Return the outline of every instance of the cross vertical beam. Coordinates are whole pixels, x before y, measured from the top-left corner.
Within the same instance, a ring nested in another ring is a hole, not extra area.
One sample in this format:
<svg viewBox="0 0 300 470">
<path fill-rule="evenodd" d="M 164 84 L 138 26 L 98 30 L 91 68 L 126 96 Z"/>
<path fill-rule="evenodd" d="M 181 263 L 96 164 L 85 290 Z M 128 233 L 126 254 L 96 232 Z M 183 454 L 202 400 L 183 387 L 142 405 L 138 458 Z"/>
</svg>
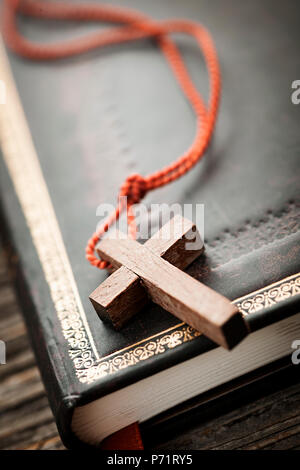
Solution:
<svg viewBox="0 0 300 470">
<path fill-rule="evenodd" d="M 106 239 L 99 243 L 98 248 L 102 258 L 112 263 L 122 264 L 139 277 L 149 296 L 156 303 L 207 336 L 218 344 L 228 349 L 232 348 L 248 333 L 243 319 L 236 306 L 231 303 L 228 299 L 188 275 L 134 240 L 128 239 L 112 240 Z"/>
<path fill-rule="evenodd" d="M 116 329 L 120 329 L 137 313 L 147 304 L 149 298 L 137 275 L 124 266 L 118 267 L 121 265 L 112 260 L 114 272 L 99 285 L 90 295 L 90 299 L 97 313 L 103 321 L 111 321 Z M 204 247 L 203 243 L 194 223 L 190 220 L 186 219 L 179 215 L 175 215 L 175 217 L 165 224 L 155 235 L 145 242 L 145 246 L 153 251 L 156 255 L 160 256 L 180 269 L 184 269 L 203 253 Z M 187 249 L 186 243 L 193 243 L 192 249 Z"/>
<path fill-rule="evenodd" d="M 117 237 L 104 239 L 98 244 L 97 249 L 101 257 L 110 262 L 116 271 L 108 278 L 91 294 L 90 298 L 101 318 L 110 319 L 118 329 L 132 316 L 146 304 L 148 296 L 156 303 L 224 347 L 230 349 L 240 342 L 248 333 L 247 327 L 242 316 L 236 307 L 225 297 L 189 276 L 181 270 L 193 261 L 203 250 L 202 242 L 199 243 L 199 235 L 193 223 L 177 216 L 162 228 L 160 232 L 142 245 L 133 240 Z M 195 251 L 187 248 L 187 243 L 193 236 L 198 238 Z"/>
</svg>

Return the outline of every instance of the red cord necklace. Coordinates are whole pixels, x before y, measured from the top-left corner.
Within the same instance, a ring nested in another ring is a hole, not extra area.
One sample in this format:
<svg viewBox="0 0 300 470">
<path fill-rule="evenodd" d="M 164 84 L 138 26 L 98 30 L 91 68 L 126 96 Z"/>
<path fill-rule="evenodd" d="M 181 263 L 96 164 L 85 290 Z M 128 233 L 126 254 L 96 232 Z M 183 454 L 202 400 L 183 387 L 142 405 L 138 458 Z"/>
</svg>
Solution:
<svg viewBox="0 0 300 470">
<path fill-rule="evenodd" d="M 138 12 L 122 8 L 86 3 L 81 5 L 61 2 L 46 3 L 38 0 L 4 0 L 3 15 L 3 30 L 5 39 L 8 45 L 13 51 L 22 56 L 36 61 L 61 59 L 67 57 L 77 55 L 102 46 L 127 42 L 150 37 L 154 37 L 171 68 L 184 94 L 190 103 L 195 113 L 197 121 L 195 138 L 189 149 L 175 161 L 161 170 L 144 177 L 138 174 L 134 174 L 128 177 L 122 185 L 119 193 L 118 204 L 115 210 L 100 228 L 88 241 L 86 249 L 86 257 L 91 264 L 101 269 L 107 268 L 108 263 L 95 256 L 95 247 L 102 236 L 120 216 L 125 208 L 122 196 L 127 196 L 127 214 L 131 237 L 135 236 L 136 228 L 132 205 L 140 202 L 147 192 L 165 185 L 179 178 L 189 171 L 202 157 L 209 143 L 215 126 L 221 89 L 220 71 L 216 51 L 210 34 L 200 25 L 191 21 L 181 20 L 155 21 Z M 17 13 L 24 15 L 44 19 L 87 21 L 98 21 L 110 23 L 117 23 L 119 25 L 102 32 L 92 33 L 83 38 L 65 41 L 49 45 L 32 43 L 25 38 L 19 33 L 16 22 Z M 170 33 L 186 33 L 194 37 L 204 56 L 209 75 L 210 87 L 210 93 L 207 107 L 204 103 L 201 96 L 194 86 L 177 47 L 170 38 Z"/>
</svg>

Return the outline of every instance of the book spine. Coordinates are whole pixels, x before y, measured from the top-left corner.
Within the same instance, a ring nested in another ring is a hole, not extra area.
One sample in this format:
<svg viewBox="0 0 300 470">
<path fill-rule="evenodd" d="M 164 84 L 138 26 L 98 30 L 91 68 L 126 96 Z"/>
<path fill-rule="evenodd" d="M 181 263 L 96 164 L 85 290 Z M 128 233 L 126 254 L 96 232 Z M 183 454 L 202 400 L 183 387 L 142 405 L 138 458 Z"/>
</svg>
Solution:
<svg viewBox="0 0 300 470">
<path fill-rule="evenodd" d="M 67 384 L 62 381 L 60 377 L 66 377 L 66 373 L 63 360 L 55 360 L 61 357 L 61 353 L 57 348 L 57 343 L 54 339 L 54 330 L 52 334 L 50 329 L 47 330 L 47 341 L 45 338 L 45 324 L 42 320 L 32 296 L 30 288 L 26 279 L 24 266 L 14 240 L 14 235 L 9 223 L 9 219 L 6 214 L 3 204 L 3 198 L 0 199 L 0 215 L 1 231 L 0 233 L 3 250 L 8 266 L 9 275 L 14 285 L 17 295 L 18 301 L 22 310 L 30 340 L 50 404 L 62 440 L 68 448 L 84 444 L 76 438 L 72 432 L 71 427 L 71 423 L 73 410 L 79 398 L 78 394 L 73 394 L 68 391 Z"/>
</svg>

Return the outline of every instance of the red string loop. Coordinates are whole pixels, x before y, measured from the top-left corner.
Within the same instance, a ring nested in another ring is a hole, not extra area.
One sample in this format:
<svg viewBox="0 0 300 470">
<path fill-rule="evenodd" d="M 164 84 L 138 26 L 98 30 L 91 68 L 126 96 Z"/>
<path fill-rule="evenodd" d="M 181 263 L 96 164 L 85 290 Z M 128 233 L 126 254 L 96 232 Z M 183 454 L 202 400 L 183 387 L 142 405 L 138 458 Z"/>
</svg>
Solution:
<svg viewBox="0 0 300 470">
<path fill-rule="evenodd" d="M 65 2 L 44 2 L 37 0 L 4 0 L 2 16 L 3 20 L 3 32 L 6 42 L 11 49 L 21 56 L 34 60 L 53 60 L 80 54 L 105 45 L 127 42 L 151 37 L 155 38 L 172 70 L 177 81 L 182 91 L 194 110 L 197 119 L 196 134 L 191 147 L 177 160 L 163 169 L 145 177 L 135 174 L 128 177 L 120 188 L 118 205 L 115 210 L 89 240 L 86 249 L 86 258 L 94 266 L 101 269 L 108 268 L 108 264 L 95 256 L 95 247 L 102 236 L 114 224 L 126 207 L 122 200 L 122 196 L 127 196 L 127 216 L 132 237 L 135 233 L 135 223 L 132 205 L 140 202 L 147 192 L 170 183 L 187 173 L 200 159 L 204 154 L 212 136 L 217 116 L 221 89 L 221 80 L 218 60 L 213 41 L 208 31 L 199 24 L 190 21 L 180 20 L 175 20 L 156 22 L 133 10 L 105 5 L 87 3 L 77 4 Z M 118 23 L 116 27 L 104 31 L 93 33 L 82 38 L 49 44 L 39 44 L 31 42 L 22 36 L 18 30 L 16 19 L 17 13 L 42 19 L 86 21 L 100 21 Z M 207 108 L 200 94 L 195 88 L 178 49 L 170 37 L 170 33 L 179 32 L 193 36 L 202 52 L 205 60 L 209 76 L 210 86 L 210 93 Z"/>
</svg>

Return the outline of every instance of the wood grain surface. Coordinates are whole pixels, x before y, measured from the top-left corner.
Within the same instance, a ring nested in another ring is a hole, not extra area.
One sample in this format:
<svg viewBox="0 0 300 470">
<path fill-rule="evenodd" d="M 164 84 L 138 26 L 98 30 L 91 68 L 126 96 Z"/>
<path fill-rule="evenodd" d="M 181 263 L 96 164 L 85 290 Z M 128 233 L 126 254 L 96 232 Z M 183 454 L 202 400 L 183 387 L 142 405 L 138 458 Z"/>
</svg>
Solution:
<svg viewBox="0 0 300 470">
<path fill-rule="evenodd" d="M 111 268 L 116 270 L 94 290 L 90 296 L 90 299 L 96 311 L 102 320 L 110 320 L 116 329 L 122 328 L 130 318 L 141 310 L 148 300 L 147 292 L 141 284 L 139 278 L 135 273 L 124 266 L 119 267 L 118 263 Z M 204 250 L 204 246 L 199 234 L 194 223 L 178 214 L 169 221 L 152 237 L 145 242 L 145 246 L 158 256 L 180 269 L 186 269 Z M 193 249 L 187 249 L 187 242 L 190 248 L 193 241 Z"/>
<path fill-rule="evenodd" d="M 0 253 L 0 336 L 7 344 L 7 364 L 0 366 L 0 449 L 65 449 L 58 435 L 54 421 L 27 336 L 21 313 L 5 266 L 3 253 Z M 203 420 L 199 415 L 176 436 L 160 438 L 158 442 L 151 439 L 145 441 L 145 448 L 166 450 L 187 449 L 300 449 L 300 384 L 289 385 L 283 382 L 279 390 L 266 393 L 266 396 L 249 398 L 247 403 L 223 414 Z"/>
<path fill-rule="evenodd" d="M 107 239 L 101 241 L 97 246 L 97 250 L 103 260 L 109 261 L 113 265 L 122 265 L 138 275 L 152 300 L 171 313 L 197 330 L 202 332 L 208 337 L 225 348 L 230 349 L 240 342 L 248 333 L 244 320 L 237 307 L 228 299 L 195 279 L 179 269 L 143 245 L 132 239 Z"/>
</svg>

